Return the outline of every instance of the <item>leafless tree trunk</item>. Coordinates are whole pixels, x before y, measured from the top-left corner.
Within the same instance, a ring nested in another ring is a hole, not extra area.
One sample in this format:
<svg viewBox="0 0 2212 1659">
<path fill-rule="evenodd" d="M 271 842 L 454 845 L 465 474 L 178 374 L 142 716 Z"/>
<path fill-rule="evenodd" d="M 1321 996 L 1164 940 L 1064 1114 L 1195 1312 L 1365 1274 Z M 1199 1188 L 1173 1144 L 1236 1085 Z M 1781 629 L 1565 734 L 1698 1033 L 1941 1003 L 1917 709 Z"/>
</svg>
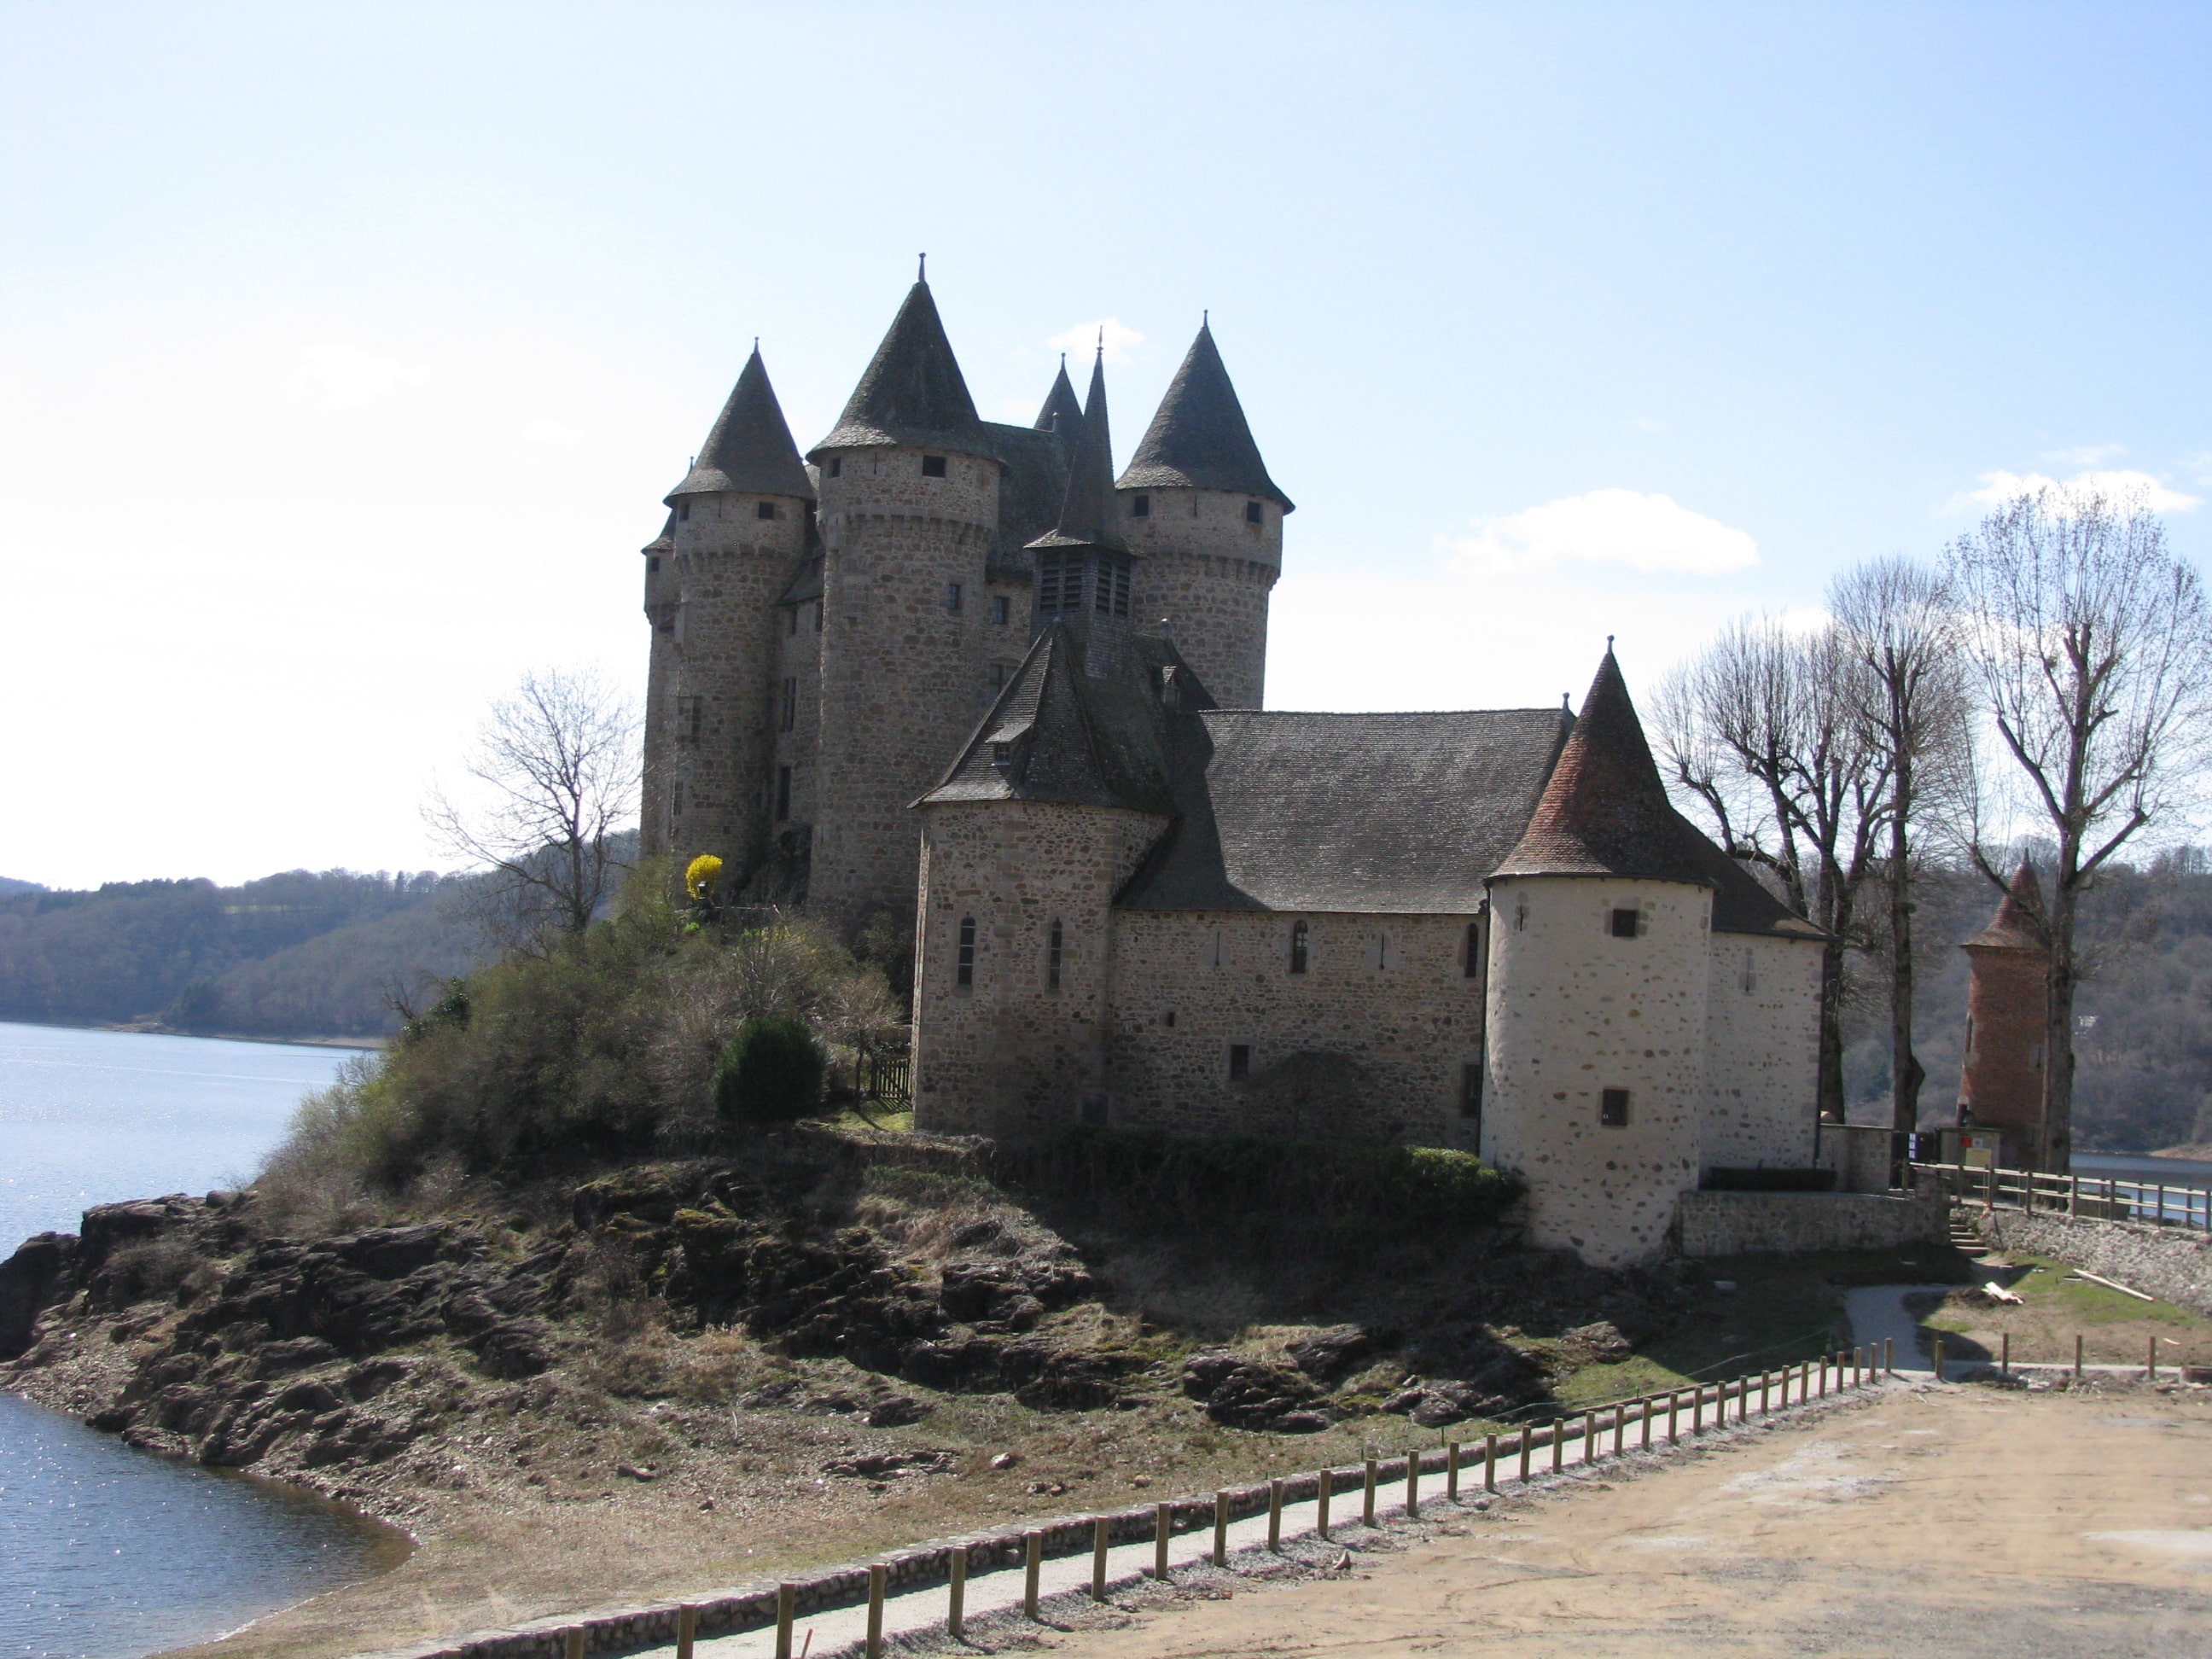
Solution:
<svg viewBox="0 0 2212 1659">
<path fill-rule="evenodd" d="M 1900 556 L 1863 563 L 1832 583 L 1828 605 L 1845 647 L 1860 665 L 1855 689 L 1864 700 L 1857 716 L 1880 750 L 1888 777 L 1888 793 L 1880 810 L 1888 846 L 1882 872 L 1887 894 L 1890 990 L 1893 1131 L 1908 1134 L 1918 1128 L 1919 1092 L 1927 1075 L 1915 1052 L 1913 1036 L 1914 969 L 1911 885 L 1917 832 L 1933 808 L 1950 801 L 1970 773 L 1963 760 L 1971 738 L 1958 623 L 1948 586 L 1941 574 Z"/>
<path fill-rule="evenodd" d="M 1669 679 L 1654 704 L 1662 754 L 1676 782 L 1711 815 L 1729 854 L 1772 871 L 1792 908 L 1829 934 L 1825 950 L 1819 1093 L 1822 1116 L 1838 1121 L 1844 1114 L 1842 1015 L 1849 984 L 1847 950 L 1855 937 L 1859 893 L 1873 866 L 1888 780 L 1886 761 L 1864 720 L 1863 669 L 1833 627 L 1795 635 L 1778 619 L 1759 617 L 1734 623 L 1694 662 Z"/>
<path fill-rule="evenodd" d="M 2044 1056 L 2043 1119 L 2034 1166 L 2062 1173 L 2071 1164 L 2075 1000 L 2082 965 L 2075 937 L 2079 903 L 2103 867 L 2133 836 L 2176 812 L 2178 788 L 2203 763 L 2212 711 L 2212 621 L 2197 574 L 2168 551 L 2162 523 L 2142 500 L 2049 489 L 2016 497 L 1950 547 L 1947 569 L 1961 600 L 1969 660 L 2000 750 L 2010 758 L 2021 816 L 2042 819 L 2057 842 L 2045 921 L 2051 951 Z M 1977 824 L 1969 849 L 1984 874 L 2002 888 L 2007 876 Z"/>
<path fill-rule="evenodd" d="M 471 799 L 458 803 L 439 788 L 424 808 L 425 820 L 442 848 L 485 870 L 475 908 L 486 929 L 505 947 L 540 952 L 556 938 L 583 933 L 626 866 L 620 836 L 636 812 L 639 777 L 636 715 L 629 703 L 592 673 L 552 671 L 526 675 L 514 696 L 495 702 L 465 769 L 480 787 Z"/>
</svg>

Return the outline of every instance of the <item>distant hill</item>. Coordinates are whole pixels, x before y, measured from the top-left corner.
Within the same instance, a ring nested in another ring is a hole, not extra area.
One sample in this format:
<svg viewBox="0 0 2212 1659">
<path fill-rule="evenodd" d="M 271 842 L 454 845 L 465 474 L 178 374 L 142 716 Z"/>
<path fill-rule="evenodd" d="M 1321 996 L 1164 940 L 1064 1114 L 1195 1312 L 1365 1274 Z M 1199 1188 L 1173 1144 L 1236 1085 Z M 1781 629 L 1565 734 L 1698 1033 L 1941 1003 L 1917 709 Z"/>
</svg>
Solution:
<svg viewBox="0 0 2212 1659">
<path fill-rule="evenodd" d="M 0 896 L 20 893 L 33 892 L 43 892 L 49 890 L 39 884 L 0 876 Z"/>
<path fill-rule="evenodd" d="M 294 871 L 226 889 L 204 879 L 109 884 L 94 891 L 51 891 L 11 882 L 0 894 L 0 1019 L 98 1024 L 155 1021 L 179 1030 L 277 1036 L 387 1035 L 398 1027 L 388 999 L 392 989 L 416 995 L 428 981 L 465 971 L 488 954 L 451 903 L 462 881 L 436 875 Z"/>
</svg>

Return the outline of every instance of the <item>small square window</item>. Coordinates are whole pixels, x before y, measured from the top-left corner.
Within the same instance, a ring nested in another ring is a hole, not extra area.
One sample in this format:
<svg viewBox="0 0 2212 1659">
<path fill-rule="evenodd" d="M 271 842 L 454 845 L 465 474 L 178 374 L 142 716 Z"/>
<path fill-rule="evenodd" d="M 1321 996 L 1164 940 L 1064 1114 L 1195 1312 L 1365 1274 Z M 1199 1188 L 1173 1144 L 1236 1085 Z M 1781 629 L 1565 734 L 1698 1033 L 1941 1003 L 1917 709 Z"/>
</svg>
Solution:
<svg viewBox="0 0 2212 1659">
<path fill-rule="evenodd" d="M 1602 1127 L 1626 1127 L 1629 1121 L 1630 1103 L 1630 1091 L 1625 1089 L 1609 1088 L 1601 1091 L 1600 1120 Z"/>
<path fill-rule="evenodd" d="M 677 698 L 677 732 L 679 741 L 696 743 L 701 738 L 703 716 L 703 698 L 696 696 L 683 696 Z"/>
<path fill-rule="evenodd" d="M 1171 1010 L 1164 1013 L 1163 1023 L 1167 1029 L 1173 1029 L 1176 1023 L 1176 1013 Z"/>
<path fill-rule="evenodd" d="M 660 568 L 660 559 L 657 555 L 649 558 L 648 564 L 648 572 L 658 572 Z"/>
<path fill-rule="evenodd" d="M 948 611 L 957 612 L 963 609 L 963 586 L 961 583 L 947 583 L 945 590 L 945 605 Z"/>
<path fill-rule="evenodd" d="M 1131 514 L 1133 518 L 1148 518 L 1150 514 L 1150 502 L 1148 495 L 1139 495 L 1133 497 L 1131 506 Z"/>
<path fill-rule="evenodd" d="M 1249 1076 L 1250 1066 L 1250 1046 L 1246 1044 L 1235 1044 L 1231 1046 L 1229 1052 L 1229 1078 L 1233 1081 L 1244 1079 Z"/>
<path fill-rule="evenodd" d="M 1011 601 L 1007 595 L 994 595 L 991 601 L 990 617 L 992 623 L 998 625 L 1006 625 L 1010 621 Z"/>
<path fill-rule="evenodd" d="M 679 505 L 678 511 L 678 516 L 680 521 L 688 521 L 690 515 L 690 506 L 688 501 Z"/>
<path fill-rule="evenodd" d="M 834 478 L 842 477 L 842 457 L 832 457 L 828 465 L 828 476 Z"/>
<path fill-rule="evenodd" d="M 1618 908 L 1611 910 L 1609 930 L 1612 937 L 1632 939 L 1639 935 L 1640 911 L 1632 908 Z"/>
<path fill-rule="evenodd" d="M 773 520 L 778 516 L 776 507 L 772 501 L 762 501 L 757 505 L 757 518 L 764 520 Z"/>
<path fill-rule="evenodd" d="M 921 475 L 929 477 L 945 477 L 947 474 L 947 459 L 943 455 L 923 455 L 921 462 Z"/>
<path fill-rule="evenodd" d="M 1255 500 L 1248 501 L 1244 512 L 1245 521 L 1249 524 L 1256 526 L 1263 524 L 1264 519 L 1263 505 L 1261 501 Z"/>
</svg>

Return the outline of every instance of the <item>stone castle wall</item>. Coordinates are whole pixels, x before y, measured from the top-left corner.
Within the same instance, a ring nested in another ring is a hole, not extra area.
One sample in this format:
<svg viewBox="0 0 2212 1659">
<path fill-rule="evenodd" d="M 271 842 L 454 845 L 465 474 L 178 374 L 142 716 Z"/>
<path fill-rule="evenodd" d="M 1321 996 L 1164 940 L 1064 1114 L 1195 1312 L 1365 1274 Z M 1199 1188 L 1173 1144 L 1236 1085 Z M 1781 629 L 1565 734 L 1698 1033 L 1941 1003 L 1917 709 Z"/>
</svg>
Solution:
<svg viewBox="0 0 2212 1659">
<path fill-rule="evenodd" d="M 1712 936 L 1705 1047 L 1709 1099 L 1701 1157 L 1704 1167 L 1805 1168 L 1813 1165 L 1818 1116 L 1818 1035 L 1823 950 L 1817 941 L 1717 933 Z"/>
<path fill-rule="evenodd" d="M 1707 1085 L 1705 1054 L 1709 990 L 1710 890 L 1685 884 L 1593 878 L 1499 878 L 1492 884 L 1492 940 L 1486 1011 L 1488 1088 L 1481 1152 L 1487 1161 L 1528 1179 L 1531 1236 L 1538 1244 L 1571 1248 L 1595 1265 L 1620 1265 L 1658 1255 L 1666 1246 L 1680 1194 L 1698 1186 Z M 1628 1121 L 1618 1127 L 1601 1122 L 1602 1090 L 1628 1090 Z M 1643 927 L 1635 939 L 1613 938 L 1608 923 L 1615 908 L 1638 909 Z"/>
<path fill-rule="evenodd" d="M 1250 524 L 1244 516 L 1251 497 L 1209 489 L 1117 490 L 1118 526 L 1137 556 L 1132 615 L 1148 631 L 1165 618 L 1177 649 L 1223 708 L 1257 708 L 1262 706 L 1269 600 L 1281 563 L 1284 513 L 1274 501 L 1261 501 L 1261 523 Z M 1148 501 L 1146 517 L 1132 517 L 1132 507 L 1139 495 Z"/>
<path fill-rule="evenodd" d="M 810 903 L 836 916 L 912 910 L 920 833 L 910 804 L 935 782 L 981 718 L 981 689 L 994 636 L 1006 631 L 990 623 L 984 574 L 998 516 L 1000 463 L 985 457 L 948 452 L 945 477 L 925 476 L 922 450 L 888 447 L 839 451 L 819 472 L 820 516 L 825 553 L 818 758 L 812 789 L 813 823 Z M 948 605 L 951 585 L 961 587 L 961 608 Z"/>
<path fill-rule="evenodd" d="M 1468 915 L 1116 912 L 1109 1081 L 1112 1122 L 1193 1135 L 1252 1134 L 1474 1146 L 1476 1121 L 1461 1115 L 1463 1066 L 1480 1062 L 1483 1012 L 1480 944 L 1475 978 L 1465 971 Z M 1306 924 L 1307 970 L 1290 972 L 1292 927 Z M 1231 1048 L 1247 1048 L 1248 1076 L 1231 1078 Z"/>
<path fill-rule="evenodd" d="M 1113 809 L 1028 801 L 934 805 L 925 816 L 916 948 L 914 1067 L 915 1127 L 937 1132 L 1016 1136 L 1051 1132 L 1080 1121 L 1085 1097 L 1104 1090 L 1106 1032 L 1114 951 L 1111 901 L 1166 825 L 1160 817 Z M 975 921 L 972 984 L 957 982 L 963 920 Z M 1060 923 L 1059 983 L 1051 984 L 1050 928 Z"/>
</svg>

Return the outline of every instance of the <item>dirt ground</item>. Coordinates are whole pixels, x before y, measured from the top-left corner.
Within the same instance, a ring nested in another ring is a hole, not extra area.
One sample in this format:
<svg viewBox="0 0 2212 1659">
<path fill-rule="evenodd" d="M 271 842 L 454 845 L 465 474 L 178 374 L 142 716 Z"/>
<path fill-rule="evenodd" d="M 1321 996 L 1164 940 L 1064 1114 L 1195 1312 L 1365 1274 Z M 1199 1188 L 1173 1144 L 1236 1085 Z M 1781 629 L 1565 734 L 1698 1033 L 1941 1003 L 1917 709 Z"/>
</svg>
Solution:
<svg viewBox="0 0 2212 1659">
<path fill-rule="evenodd" d="M 2140 1300 L 2075 1276 L 2067 1264 L 2045 1256 L 1990 1254 L 1975 1262 L 1972 1285 L 1917 1302 L 1913 1310 L 1925 1325 L 1944 1332 L 1948 1360 L 1997 1359 L 2008 1335 L 2010 1358 L 2022 1364 L 2071 1364 L 2076 1335 L 2082 1337 L 2085 1364 L 2143 1365 L 2155 1336 L 2160 1367 L 2212 1366 L 2212 1321 L 2165 1302 Z M 1993 1280 L 2023 1299 L 2015 1305 L 1988 1296 L 1980 1286 Z"/>
<path fill-rule="evenodd" d="M 1616 1486 L 1600 1476 L 1553 1495 L 1501 1504 L 1400 1553 L 1362 1553 L 1346 1576 L 1168 1605 L 1122 1625 L 1047 1638 L 1064 1659 L 1182 1659 L 1259 1654 L 1604 1656 L 1825 1655 L 2171 1659 L 2212 1652 L 2212 1399 L 2202 1389 L 2031 1394 L 1957 1387 L 1918 1391 L 1736 1443 Z"/>
</svg>

